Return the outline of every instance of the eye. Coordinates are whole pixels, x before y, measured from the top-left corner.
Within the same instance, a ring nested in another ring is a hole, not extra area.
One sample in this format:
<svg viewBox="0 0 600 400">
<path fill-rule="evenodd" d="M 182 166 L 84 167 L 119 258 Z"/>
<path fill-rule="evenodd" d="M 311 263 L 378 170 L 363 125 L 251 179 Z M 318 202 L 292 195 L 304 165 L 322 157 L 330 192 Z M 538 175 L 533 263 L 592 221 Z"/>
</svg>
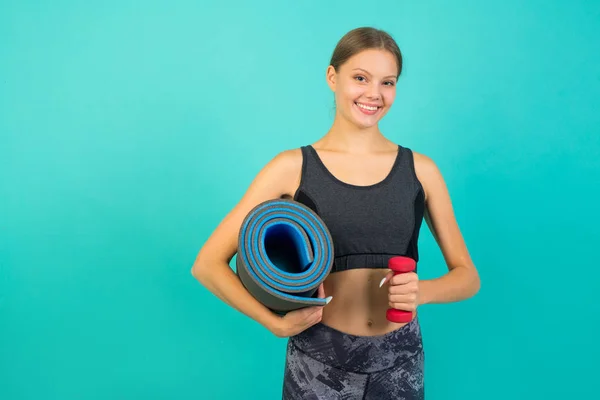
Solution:
<svg viewBox="0 0 600 400">
<path fill-rule="evenodd" d="M 354 79 L 359 81 L 360 82 L 364 82 L 366 80 L 363 76 L 359 75 L 358 75 L 354 77 Z"/>
<path fill-rule="evenodd" d="M 395 82 L 391 81 L 388 81 L 384 82 L 384 85 L 389 86 L 394 86 L 395 84 Z"/>
</svg>

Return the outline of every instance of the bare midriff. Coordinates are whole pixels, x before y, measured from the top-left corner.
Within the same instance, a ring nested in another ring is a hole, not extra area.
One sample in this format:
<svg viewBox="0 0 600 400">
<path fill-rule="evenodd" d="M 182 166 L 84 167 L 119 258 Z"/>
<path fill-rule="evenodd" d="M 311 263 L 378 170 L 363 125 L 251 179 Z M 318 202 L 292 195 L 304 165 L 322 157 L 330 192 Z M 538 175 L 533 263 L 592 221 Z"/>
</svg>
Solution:
<svg viewBox="0 0 600 400">
<path fill-rule="evenodd" d="M 322 323 L 337 330 L 357 336 L 370 336 L 386 334 L 407 324 L 405 323 L 394 323 L 387 320 L 386 312 L 389 307 L 388 284 L 384 284 L 380 289 L 379 284 L 389 270 L 385 269 L 375 269 L 361 268 L 331 273 L 324 282 L 325 295 L 334 297 L 329 304 L 324 307 Z"/>
</svg>

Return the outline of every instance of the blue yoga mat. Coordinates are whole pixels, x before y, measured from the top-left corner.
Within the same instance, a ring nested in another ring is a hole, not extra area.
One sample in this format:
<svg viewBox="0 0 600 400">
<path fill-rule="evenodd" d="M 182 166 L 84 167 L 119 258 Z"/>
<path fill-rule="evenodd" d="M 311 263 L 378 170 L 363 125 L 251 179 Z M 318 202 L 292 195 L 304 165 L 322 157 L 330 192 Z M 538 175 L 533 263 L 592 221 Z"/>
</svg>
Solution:
<svg viewBox="0 0 600 400">
<path fill-rule="evenodd" d="M 334 257 L 334 249 L 330 233 L 322 220 L 314 211 L 302 204 L 292 200 L 279 199 L 266 201 L 253 208 L 244 219 L 239 234 L 236 264 L 237 273 L 246 289 L 259 301 L 273 311 L 279 314 L 306 307 L 326 304 L 326 299 L 316 298 L 318 287 L 330 272 Z"/>
</svg>

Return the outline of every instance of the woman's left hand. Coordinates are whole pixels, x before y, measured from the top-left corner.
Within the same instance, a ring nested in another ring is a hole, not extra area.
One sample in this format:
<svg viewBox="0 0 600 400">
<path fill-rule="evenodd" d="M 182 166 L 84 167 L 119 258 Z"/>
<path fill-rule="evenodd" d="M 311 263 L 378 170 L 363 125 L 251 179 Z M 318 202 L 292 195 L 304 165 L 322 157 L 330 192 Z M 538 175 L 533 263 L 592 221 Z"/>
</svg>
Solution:
<svg viewBox="0 0 600 400">
<path fill-rule="evenodd" d="M 389 282 L 388 293 L 389 306 L 395 309 L 414 312 L 419 304 L 419 282 L 418 275 L 414 272 L 410 272 L 393 275 L 393 272 L 389 272 L 380 284 L 380 288 L 387 280 Z"/>
</svg>

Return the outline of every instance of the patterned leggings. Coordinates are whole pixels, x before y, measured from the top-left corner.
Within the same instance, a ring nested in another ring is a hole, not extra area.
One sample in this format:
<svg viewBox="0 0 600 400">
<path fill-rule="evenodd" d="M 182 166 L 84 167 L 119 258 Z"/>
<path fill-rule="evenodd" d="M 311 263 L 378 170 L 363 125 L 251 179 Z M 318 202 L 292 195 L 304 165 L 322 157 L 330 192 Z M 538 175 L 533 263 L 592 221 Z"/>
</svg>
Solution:
<svg viewBox="0 0 600 400">
<path fill-rule="evenodd" d="M 283 388 L 283 400 L 318 400 L 322 399 L 365 400 L 373 399 L 418 400 L 424 399 L 424 355 L 419 321 L 416 317 L 412 322 L 390 333 L 376 336 L 357 336 L 344 333 L 320 323 L 295 336 L 288 339 Z"/>
</svg>

